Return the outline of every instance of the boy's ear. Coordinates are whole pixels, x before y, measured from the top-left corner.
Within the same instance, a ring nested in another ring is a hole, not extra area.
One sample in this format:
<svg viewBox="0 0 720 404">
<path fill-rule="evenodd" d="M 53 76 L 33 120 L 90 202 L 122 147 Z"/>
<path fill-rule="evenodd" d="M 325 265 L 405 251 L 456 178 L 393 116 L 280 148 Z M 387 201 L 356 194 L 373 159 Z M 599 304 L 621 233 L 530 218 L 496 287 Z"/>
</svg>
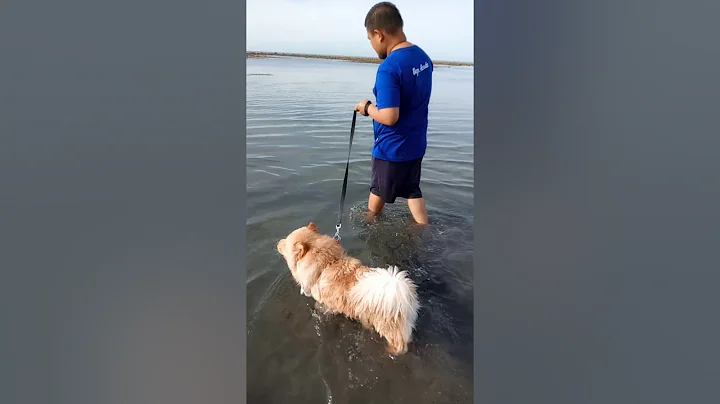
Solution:
<svg viewBox="0 0 720 404">
<path fill-rule="evenodd" d="M 316 232 L 318 231 L 316 225 L 312 222 L 311 221 L 307 227 L 312 231 Z"/>
<path fill-rule="evenodd" d="M 293 250 L 296 255 L 297 259 L 298 260 L 302 259 L 306 254 L 308 250 L 308 246 L 304 243 L 299 241 L 294 244 Z"/>
</svg>

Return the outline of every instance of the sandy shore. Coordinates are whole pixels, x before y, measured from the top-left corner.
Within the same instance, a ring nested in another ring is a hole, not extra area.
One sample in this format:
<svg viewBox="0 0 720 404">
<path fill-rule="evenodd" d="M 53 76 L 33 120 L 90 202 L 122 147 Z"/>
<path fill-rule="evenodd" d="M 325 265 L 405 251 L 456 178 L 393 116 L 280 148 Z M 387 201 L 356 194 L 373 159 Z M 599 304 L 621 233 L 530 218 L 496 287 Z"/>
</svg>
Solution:
<svg viewBox="0 0 720 404">
<path fill-rule="evenodd" d="M 365 63 L 378 64 L 382 61 L 377 58 L 363 57 L 341 56 L 319 55 L 288 53 L 274 52 L 247 52 L 247 58 L 283 57 L 294 57 L 318 59 L 333 60 L 340 60 L 358 63 Z M 442 61 L 433 61 L 435 66 L 473 66 L 473 63 Z"/>
</svg>

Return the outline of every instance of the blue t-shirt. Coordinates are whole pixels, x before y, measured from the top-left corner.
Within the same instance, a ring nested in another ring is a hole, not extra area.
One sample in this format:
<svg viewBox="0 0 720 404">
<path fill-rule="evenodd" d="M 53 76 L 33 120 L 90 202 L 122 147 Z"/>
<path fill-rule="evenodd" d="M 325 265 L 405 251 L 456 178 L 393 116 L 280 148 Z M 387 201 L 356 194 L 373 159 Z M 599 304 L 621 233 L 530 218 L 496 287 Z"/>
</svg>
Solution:
<svg viewBox="0 0 720 404">
<path fill-rule="evenodd" d="M 414 45 L 409 47 L 394 50 L 379 66 L 373 91 L 376 98 L 376 105 L 378 109 L 399 107 L 399 118 L 394 126 L 386 126 L 373 121 L 375 143 L 371 155 L 377 159 L 395 162 L 402 162 L 422 158 L 425 154 L 427 143 L 428 107 L 431 93 L 433 65 L 427 54 L 419 46 Z"/>
</svg>

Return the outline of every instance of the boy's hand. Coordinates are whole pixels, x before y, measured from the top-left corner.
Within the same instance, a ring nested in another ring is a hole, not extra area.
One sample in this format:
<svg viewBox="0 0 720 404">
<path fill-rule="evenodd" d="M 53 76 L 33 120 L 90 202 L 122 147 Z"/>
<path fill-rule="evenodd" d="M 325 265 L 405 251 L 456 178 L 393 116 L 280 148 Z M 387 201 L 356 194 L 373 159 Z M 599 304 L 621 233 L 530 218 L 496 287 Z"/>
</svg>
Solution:
<svg viewBox="0 0 720 404">
<path fill-rule="evenodd" d="M 366 116 L 364 113 L 366 104 L 367 104 L 369 100 L 366 99 L 356 105 L 355 110 L 355 111 L 360 112 L 361 115 Z"/>
</svg>

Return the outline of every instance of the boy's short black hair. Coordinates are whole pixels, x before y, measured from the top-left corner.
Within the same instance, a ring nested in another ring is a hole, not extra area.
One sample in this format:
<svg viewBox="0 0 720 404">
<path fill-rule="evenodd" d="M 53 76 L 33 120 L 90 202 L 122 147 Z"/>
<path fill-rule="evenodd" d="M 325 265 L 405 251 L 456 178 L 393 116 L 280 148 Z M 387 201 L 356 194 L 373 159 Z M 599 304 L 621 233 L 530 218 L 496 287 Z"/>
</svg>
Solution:
<svg viewBox="0 0 720 404">
<path fill-rule="evenodd" d="M 365 26 L 368 32 L 372 32 L 376 30 L 382 30 L 391 35 L 395 34 L 403 28 L 403 20 L 397 7 L 392 2 L 380 2 L 372 7 L 367 14 L 365 21 Z"/>
</svg>

